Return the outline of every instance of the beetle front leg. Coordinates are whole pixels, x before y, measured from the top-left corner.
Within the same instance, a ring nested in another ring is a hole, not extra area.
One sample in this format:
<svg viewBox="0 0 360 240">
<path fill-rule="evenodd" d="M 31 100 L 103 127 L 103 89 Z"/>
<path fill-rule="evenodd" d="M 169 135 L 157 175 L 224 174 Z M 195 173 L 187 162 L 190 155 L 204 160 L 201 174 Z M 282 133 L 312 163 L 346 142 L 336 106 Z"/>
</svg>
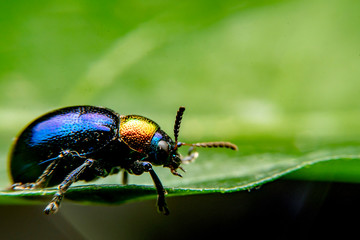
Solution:
<svg viewBox="0 0 360 240">
<path fill-rule="evenodd" d="M 44 210 L 45 214 L 53 214 L 57 212 L 59 208 L 61 201 L 62 200 L 65 193 L 67 191 L 71 184 L 75 182 L 79 177 L 87 168 L 91 167 L 94 161 L 93 159 L 87 159 L 84 163 L 70 173 L 65 179 L 58 187 L 58 192 L 56 193 L 51 201 Z"/>
<path fill-rule="evenodd" d="M 131 172 L 137 175 L 139 175 L 143 173 L 144 172 L 149 172 L 156 188 L 158 197 L 157 198 L 157 203 L 158 211 L 164 214 L 164 215 L 168 215 L 169 213 L 166 202 L 165 197 L 166 192 L 159 178 L 153 169 L 153 168 L 150 162 L 142 161 L 135 161 L 134 164 L 131 169 Z"/>
<path fill-rule="evenodd" d="M 195 148 L 196 147 L 191 146 L 188 151 L 188 155 L 185 157 L 181 159 L 182 163 L 187 164 L 193 162 L 199 155 Z"/>
</svg>

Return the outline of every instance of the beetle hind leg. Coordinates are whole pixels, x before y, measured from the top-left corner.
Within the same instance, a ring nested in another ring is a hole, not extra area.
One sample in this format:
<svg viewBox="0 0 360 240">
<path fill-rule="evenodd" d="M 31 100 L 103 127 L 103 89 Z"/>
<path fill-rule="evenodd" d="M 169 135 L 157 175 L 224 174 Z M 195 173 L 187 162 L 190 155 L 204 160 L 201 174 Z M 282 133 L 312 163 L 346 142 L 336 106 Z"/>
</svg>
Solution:
<svg viewBox="0 0 360 240">
<path fill-rule="evenodd" d="M 35 182 L 29 183 L 14 183 L 11 187 L 11 189 L 16 190 L 27 190 L 40 188 L 44 187 L 45 184 L 46 186 L 47 181 L 54 171 L 58 165 L 60 161 L 60 159 L 64 157 L 61 153 L 60 155 L 53 160 L 40 176 Z"/>
<path fill-rule="evenodd" d="M 63 149 L 58 156 L 44 161 L 41 163 L 45 163 L 51 161 L 51 162 L 42 173 L 35 182 L 24 183 L 14 183 L 11 187 L 11 189 L 16 190 L 28 190 L 41 188 L 46 187 L 48 181 L 51 176 L 57 167 L 61 160 L 68 158 L 72 158 L 74 157 L 81 158 L 85 158 L 81 156 L 76 151 L 64 150 Z"/>
</svg>

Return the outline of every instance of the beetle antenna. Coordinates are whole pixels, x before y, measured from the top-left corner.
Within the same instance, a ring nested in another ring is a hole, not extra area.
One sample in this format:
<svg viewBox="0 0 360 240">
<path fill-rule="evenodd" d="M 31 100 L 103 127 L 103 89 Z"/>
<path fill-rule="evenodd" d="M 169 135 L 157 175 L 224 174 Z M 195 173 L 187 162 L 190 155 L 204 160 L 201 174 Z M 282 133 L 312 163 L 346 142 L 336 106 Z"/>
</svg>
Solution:
<svg viewBox="0 0 360 240">
<path fill-rule="evenodd" d="M 177 144 L 180 145 L 185 145 L 197 147 L 212 148 L 227 148 L 238 151 L 238 147 L 234 144 L 229 142 L 204 142 L 202 143 L 195 143 L 191 144 L 183 143 Z"/>
<path fill-rule="evenodd" d="M 184 111 L 185 111 L 185 107 L 181 106 L 177 112 L 177 113 L 174 126 L 174 130 L 175 146 L 175 151 L 178 147 L 178 138 L 180 126 Z"/>
<path fill-rule="evenodd" d="M 238 150 L 238 148 L 235 144 L 228 142 L 211 142 L 195 143 L 191 144 L 180 142 L 178 142 L 179 129 L 180 129 L 181 122 L 185 109 L 185 107 L 181 106 L 177 112 L 177 113 L 174 126 L 174 133 L 175 145 L 174 150 L 184 145 L 196 147 L 213 148 L 228 148 L 234 150 Z"/>
</svg>

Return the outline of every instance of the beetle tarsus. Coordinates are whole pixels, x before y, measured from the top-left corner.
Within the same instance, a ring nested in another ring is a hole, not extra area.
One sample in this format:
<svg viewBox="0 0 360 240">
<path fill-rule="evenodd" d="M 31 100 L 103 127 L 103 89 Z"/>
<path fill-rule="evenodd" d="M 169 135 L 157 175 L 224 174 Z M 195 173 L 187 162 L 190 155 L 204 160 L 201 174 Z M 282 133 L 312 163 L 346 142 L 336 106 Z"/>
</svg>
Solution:
<svg viewBox="0 0 360 240">
<path fill-rule="evenodd" d="M 24 184 L 20 183 L 16 183 L 11 186 L 11 189 L 14 190 L 29 190 L 39 188 L 40 188 L 42 187 L 35 183 L 36 182 L 34 183 L 26 183 Z"/>
<path fill-rule="evenodd" d="M 55 214 L 58 210 L 60 206 L 61 201 L 63 198 L 64 193 L 58 193 L 60 192 L 56 193 L 52 200 L 47 206 L 44 210 L 44 213 L 47 215 L 51 214 Z"/>
<path fill-rule="evenodd" d="M 163 214 L 164 215 L 169 215 L 170 213 L 169 208 L 168 210 L 167 205 L 165 199 L 166 198 L 162 198 L 158 197 L 157 202 L 158 212 Z"/>
<path fill-rule="evenodd" d="M 44 212 L 46 215 L 55 214 L 58 210 L 59 206 L 57 205 L 55 204 L 57 203 L 52 202 L 51 203 L 50 202 L 44 210 Z"/>
<path fill-rule="evenodd" d="M 181 159 L 182 163 L 187 164 L 192 162 L 196 160 L 195 159 L 199 156 L 199 154 L 196 150 L 195 147 L 191 146 L 188 151 L 188 155 L 185 157 Z"/>
</svg>

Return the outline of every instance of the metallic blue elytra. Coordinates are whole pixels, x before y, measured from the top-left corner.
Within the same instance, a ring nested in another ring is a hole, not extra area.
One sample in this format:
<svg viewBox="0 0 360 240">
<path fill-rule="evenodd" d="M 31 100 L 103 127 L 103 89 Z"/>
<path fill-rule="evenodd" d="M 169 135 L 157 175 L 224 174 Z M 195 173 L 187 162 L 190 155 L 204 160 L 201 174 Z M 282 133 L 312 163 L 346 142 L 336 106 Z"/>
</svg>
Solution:
<svg viewBox="0 0 360 240">
<path fill-rule="evenodd" d="M 68 150 L 80 156 L 87 155 L 99 150 L 110 143 L 113 139 L 117 137 L 118 131 L 119 119 L 118 115 L 110 110 L 101 108 L 94 108 L 86 107 L 72 107 L 49 113 L 39 118 L 27 127 L 18 138 L 11 155 L 10 169 L 12 178 L 15 183 L 20 182 L 35 182 L 39 176 L 43 173 L 49 163 L 45 160 L 58 158 L 64 151 Z M 49 181 L 48 186 L 53 186 L 60 183 L 70 171 L 57 172 Z M 76 167 L 75 161 L 74 164 L 66 164 L 66 166 L 72 170 Z"/>
<path fill-rule="evenodd" d="M 193 147 L 222 147 L 237 150 L 236 145 L 226 142 L 218 142 L 187 144 L 178 142 L 178 134 L 183 113 L 186 108 L 180 107 L 176 117 L 174 128 L 175 142 L 154 122 L 142 116 L 134 115 L 121 115 L 107 108 L 88 106 L 74 106 L 56 110 L 39 117 L 24 129 L 14 143 L 10 156 L 10 172 L 13 183 L 12 189 L 17 190 L 33 189 L 58 186 L 58 191 L 44 210 L 45 214 L 56 213 L 65 194 L 71 184 L 79 180 L 90 181 L 100 177 L 105 177 L 124 169 L 124 183 L 126 183 L 127 173 L 139 175 L 145 172 L 150 173 L 158 194 L 157 206 L 159 211 L 165 214 L 169 214 L 165 199 L 165 191 L 160 180 L 153 169 L 152 165 L 159 165 L 170 168 L 172 174 L 181 176 L 177 171 L 181 163 L 193 161 L 198 155 Z M 178 148 L 183 145 L 189 145 L 193 148 L 185 158 L 178 153 Z"/>
</svg>

